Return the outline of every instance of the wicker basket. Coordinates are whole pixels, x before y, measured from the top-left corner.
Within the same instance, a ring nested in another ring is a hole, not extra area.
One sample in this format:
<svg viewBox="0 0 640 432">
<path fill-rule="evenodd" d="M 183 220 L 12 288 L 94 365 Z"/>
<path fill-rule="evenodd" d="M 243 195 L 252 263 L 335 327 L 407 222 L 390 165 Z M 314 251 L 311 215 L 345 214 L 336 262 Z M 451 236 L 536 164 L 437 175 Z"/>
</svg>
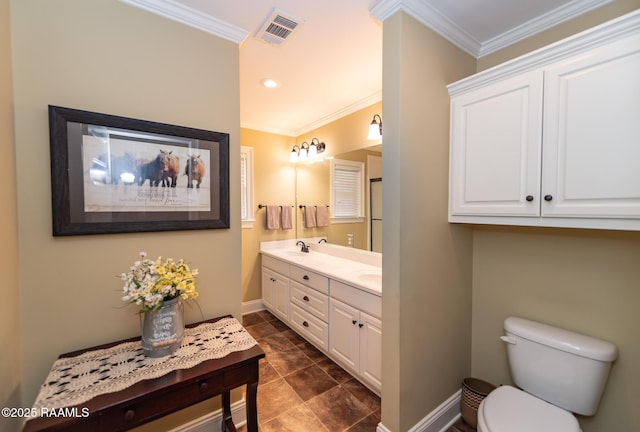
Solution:
<svg viewBox="0 0 640 432">
<path fill-rule="evenodd" d="M 462 382 L 461 413 L 463 420 L 470 426 L 477 429 L 477 414 L 479 406 L 482 401 L 490 392 L 496 388 L 493 384 L 487 382 L 476 378 L 465 378 Z"/>
</svg>

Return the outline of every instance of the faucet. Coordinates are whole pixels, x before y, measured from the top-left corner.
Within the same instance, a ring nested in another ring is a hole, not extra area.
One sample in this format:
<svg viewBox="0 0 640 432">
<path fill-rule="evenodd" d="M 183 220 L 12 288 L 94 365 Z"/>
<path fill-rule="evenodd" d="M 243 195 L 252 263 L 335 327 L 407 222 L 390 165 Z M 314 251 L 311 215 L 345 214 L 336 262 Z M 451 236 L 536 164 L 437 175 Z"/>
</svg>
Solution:
<svg viewBox="0 0 640 432">
<path fill-rule="evenodd" d="M 309 248 L 303 241 L 299 241 L 296 243 L 296 247 L 297 246 L 301 244 L 301 252 L 308 253 L 309 253 Z"/>
<path fill-rule="evenodd" d="M 321 238 L 318 242 L 319 244 L 323 243 L 327 243 L 327 242 L 326 238 Z"/>
</svg>

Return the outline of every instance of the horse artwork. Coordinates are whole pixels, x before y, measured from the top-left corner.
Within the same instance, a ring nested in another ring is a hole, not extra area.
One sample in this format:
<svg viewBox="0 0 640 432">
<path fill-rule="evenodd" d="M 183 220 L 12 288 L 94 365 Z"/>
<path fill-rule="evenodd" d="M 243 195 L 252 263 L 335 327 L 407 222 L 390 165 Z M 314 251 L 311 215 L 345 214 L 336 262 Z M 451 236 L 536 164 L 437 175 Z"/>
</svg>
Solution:
<svg viewBox="0 0 640 432">
<path fill-rule="evenodd" d="M 172 153 L 172 151 L 166 152 L 164 150 L 160 150 L 160 152 L 166 160 L 165 170 L 163 174 L 162 181 L 162 187 L 170 187 L 175 188 L 177 185 L 177 180 L 180 168 L 179 167 L 180 161 L 178 156 Z"/>
<path fill-rule="evenodd" d="M 193 188 L 193 182 L 197 181 L 196 188 L 200 188 L 200 184 L 201 184 L 206 172 L 205 165 L 203 161 L 200 157 L 200 155 L 189 155 L 185 168 L 185 172 L 184 173 L 187 177 L 187 188 Z"/>
<path fill-rule="evenodd" d="M 167 168 L 167 152 L 160 151 L 156 157 L 156 158 L 150 161 L 144 160 L 138 160 L 137 177 L 139 186 L 143 186 L 147 179 L 151 187 L 156 187 L 163 182 L 164 175 Z"/>
</svg>

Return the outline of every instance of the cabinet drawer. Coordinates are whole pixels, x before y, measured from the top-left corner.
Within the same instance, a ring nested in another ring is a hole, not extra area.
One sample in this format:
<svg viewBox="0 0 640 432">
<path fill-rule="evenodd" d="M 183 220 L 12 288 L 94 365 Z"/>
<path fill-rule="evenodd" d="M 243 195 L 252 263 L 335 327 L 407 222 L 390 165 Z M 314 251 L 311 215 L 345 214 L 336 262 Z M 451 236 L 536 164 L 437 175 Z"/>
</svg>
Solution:
<svg viewBox="0 0 640 432">
<path fill-rule="evenodd" d="M 308 287 L 294 281 L 291 281 L 291 301 L 303 309 L 311 313 L 322 320 L 326 322 L 328 321 L 328 296 Z"/>
<path fill-rule="evenodd" d="M 292 303 L 290 314 L 290 320 L 292 327 L 304 337 L 316 346 L 326 352 L 328 349 L 328 325 L 324 322 L 296 305 Z"/>
<path fill-rule="evenodd" d="M 289 276 L 289 264 L 285 262 L 266 255 L 262 255 L 262 265 L 275 271 L 285 276 Z"/>
<path fill-rule="evenodd" d="M 317 273 L 298 267 L 292 265 L 290 268 L 290 277 L 292 281 L 295 281 L 305 285 L 313 288 L 321 292 L 321 293 L 328 294 L 328 284 L 329 286 L 328 278 Z"/>
<path fill-rule="evenodd" d="M 339 300 L 356 308 L 377 318 L 381 318 L 381 309 L 382 311 L 381 297 L 377 296 L 354 287 L 331 279 L 331 297 Z"/>
</svg>

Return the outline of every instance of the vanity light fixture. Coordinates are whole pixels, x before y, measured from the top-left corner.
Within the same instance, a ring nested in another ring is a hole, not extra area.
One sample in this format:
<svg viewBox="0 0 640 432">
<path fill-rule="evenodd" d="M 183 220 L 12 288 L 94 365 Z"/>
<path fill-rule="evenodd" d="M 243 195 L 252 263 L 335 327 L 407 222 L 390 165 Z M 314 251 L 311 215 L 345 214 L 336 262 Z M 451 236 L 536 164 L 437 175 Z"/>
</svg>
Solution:
<svg viewBox="0 0 640 432">
<path fill-rule="evenodd" d="M 290 154 L 289 162 L 313 161 L 317 156 L 325 151 L 326 147 L 325 142 L 321 142 L 316 138 L 312 138 L 311 144 L 304 142 L 298 146 L 299 145 L 294 145 Z"/>
<path fill-rule="evenodd" d="M 377 140 L 382 138 L 382 121 L 380 115 L 374 114 L 372 121 L 369 127 L 369 132 L 367 138 L 369 140 Z M 379 121 L 380 122 L 376 121 L 376 116 Z"/>
</svg>

